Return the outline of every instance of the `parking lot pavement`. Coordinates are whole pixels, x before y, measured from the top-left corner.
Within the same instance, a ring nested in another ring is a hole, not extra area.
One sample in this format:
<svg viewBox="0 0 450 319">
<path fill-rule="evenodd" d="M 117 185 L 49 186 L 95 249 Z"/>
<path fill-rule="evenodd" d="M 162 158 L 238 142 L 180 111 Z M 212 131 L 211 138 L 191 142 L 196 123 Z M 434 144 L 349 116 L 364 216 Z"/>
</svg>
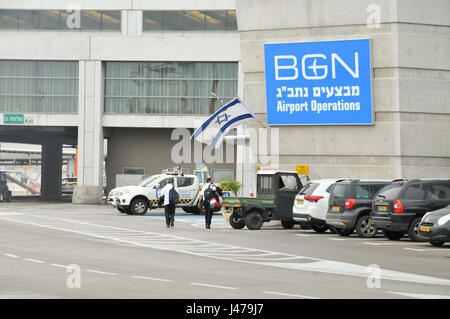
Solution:
<svg viewBox="0 0 450 319">
<path fill-rule="evenodd" d="M 211 231 L 203 228 L 204 216 L 177 212 L 175 228 L 166 229 L 162 211 L 153 211 L 144 216 L 131 216 L 116 212 L 112 207 L 53 203 L 10 203 L 0 205 L 0 268 L 0 297 L 40 296 L 52 298 L 275 298 L 442 298 L 450 296 L 449 247 L 435 248 L 426 243 L 413 243 L 406 239 L 396 242 L 389 241 L 382 237 L 363 239 L 355 237 L 341 237 L 327 232 L 322 234 L 300 229 L 285 230 L 275 224 L 269 225 L 258 231 L 235 230 L 228 226 L 220 214 L 214 216 Z M 78 266 L 81 276 L 81 288 L 67 288 L 68 277 Z"/>
</svg>

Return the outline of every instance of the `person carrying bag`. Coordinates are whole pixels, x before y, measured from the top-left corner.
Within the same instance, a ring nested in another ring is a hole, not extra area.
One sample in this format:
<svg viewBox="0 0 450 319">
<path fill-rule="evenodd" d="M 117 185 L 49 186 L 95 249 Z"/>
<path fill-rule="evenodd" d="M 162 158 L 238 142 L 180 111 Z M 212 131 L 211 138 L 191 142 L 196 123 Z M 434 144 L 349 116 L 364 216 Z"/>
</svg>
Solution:
<svg viewBox="0 0 450 319">
<path fill-rule="evenodd" d="M 167 179 L 166 184 L 162 190 L 161 189 L 161 194 L 160 199 L 164 207 L 165 213 L 166 224 L 167 228 L 174 227 L 175 209 L 176 206 L 179 202 L 179 195 L 174 186 L 173 185 L 173 179 Z"/>
<path fill-rule="evenodd" d="M 205 225 L 206 229 L 210 229 L 211 222 L 212 218 L 214 212 L 220 211 L 221 207 L 219 197 L 222 193 L 221 189 L 214 185 L 214 181 L 211 177 L 207 179 L 207 184 L 204 185 L 202 189 L 199 201 L 199 208 L 203 206 L 205 213 Z"/>
</svg>

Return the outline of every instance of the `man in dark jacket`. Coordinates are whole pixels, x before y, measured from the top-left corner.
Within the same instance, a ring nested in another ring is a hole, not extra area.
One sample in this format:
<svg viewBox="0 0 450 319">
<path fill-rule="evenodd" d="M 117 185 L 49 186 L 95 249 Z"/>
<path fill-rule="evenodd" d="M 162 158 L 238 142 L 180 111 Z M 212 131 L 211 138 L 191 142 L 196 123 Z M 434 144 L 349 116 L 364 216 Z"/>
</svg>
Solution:
<svg viewBox="0 0 450 319">
<path fill-rule="evenodd" d="M 219 194 L 221 197 L 222 193 L 221 189 L 214 185 L 214 180 L 211 178 L 207 178 L 207 182 L 202 188 L 199 200 L 198 207 L 200 208 L 202 204 L 204 209 L 205 215 L 205 223 L 206 229 L 210 229 L 211 222 L 213 214 L 213 212 L 210 207 L 210 201 L 213 197 L 214 198 L 219 202 Z"/>
</svg>

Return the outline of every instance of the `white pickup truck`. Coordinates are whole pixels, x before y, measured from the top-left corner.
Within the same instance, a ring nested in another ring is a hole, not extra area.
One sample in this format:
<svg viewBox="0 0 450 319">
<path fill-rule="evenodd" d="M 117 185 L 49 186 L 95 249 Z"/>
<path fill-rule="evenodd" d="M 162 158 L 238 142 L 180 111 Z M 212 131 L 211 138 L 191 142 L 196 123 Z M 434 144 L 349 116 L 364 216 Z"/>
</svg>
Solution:
<svg viewBox="0 0 450 319">
<path fill-rule="evenodd" d="M 158 207 L 159 195 L 161 190 L 166 184 L 166 180 L 170 178 L 174 180 L 174 185 L 180 196 L 180 203 L 176 206 L 182 208 L 186 212 L 197 214 L 201 213 L 197 206 L 201 188 L 201 180 L 204 180 L 201 175 L 187 175 L 177 172 L 164 172 L 161 174 L 151 176 L 145 179 L 137 186 L 127 186 L 116 188 L 111 190 L 107 197 L 108 203 L 117 208 L 120 212 L 132 215 L 145 215 L 147 211 Z"/>
</svg>

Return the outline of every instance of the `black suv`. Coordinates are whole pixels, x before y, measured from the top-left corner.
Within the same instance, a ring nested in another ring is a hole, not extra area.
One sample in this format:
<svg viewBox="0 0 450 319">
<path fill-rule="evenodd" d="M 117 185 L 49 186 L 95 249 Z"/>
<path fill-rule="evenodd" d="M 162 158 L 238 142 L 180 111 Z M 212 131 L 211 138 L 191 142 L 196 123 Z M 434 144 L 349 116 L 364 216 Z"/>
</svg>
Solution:
<svg viewBox="0 0 450 319">
<path fill-rule="evenodd" d="M 391 240 L 399 240 L 406 232 L 412 241 L 418 241 L 418 226 L 423 216 L 428 212 L 440 209 L 450 204 L 450 180 L 429 179 L 431 180 L 412 180 L 408 181 L 402 180 L 397 180 L 384 187 L 377 195 L 374 201 L 374 208 L 371 216 L 375 226 L 381 229 L 386 237 Z"/>
<path fill-rule="evenodd" d="M 389 183 L 389 181 L 371 180 L 345 180 L 336 182 L 333 189 L 330 194 L 328 210 L 326 216 L 326 223 L 334 228 L 339 235 L 344 236 L 351 235 L 355 229 L 359 236 L 365 238 L 374 237 L 378 230 L 373 224 L 370 215 L 372 208 L 372 200 L 377 192 Z"/>
</svg>

